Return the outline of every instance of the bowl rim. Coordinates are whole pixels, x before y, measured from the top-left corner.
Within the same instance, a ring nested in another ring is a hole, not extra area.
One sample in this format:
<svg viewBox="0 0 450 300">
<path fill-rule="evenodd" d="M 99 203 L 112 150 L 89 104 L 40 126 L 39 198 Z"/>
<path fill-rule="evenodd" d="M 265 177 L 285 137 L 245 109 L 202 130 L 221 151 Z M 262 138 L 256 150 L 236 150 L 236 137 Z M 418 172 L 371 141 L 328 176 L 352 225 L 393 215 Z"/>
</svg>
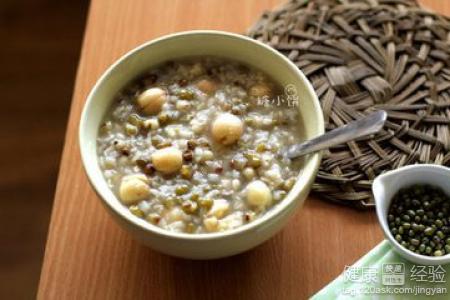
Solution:
<svg viewBox="0 0 450 300">
<path fill-rule="evenodd" d="M 408 165 L 382 174 L 374 180 L 372 188 L 375 200 L 377 218 L 384 235 L 397 252 L 402 256 L 407 259 L 414 262 L 418 262 L 426 264 L 432 264 L 441 263 L 445 264 L 450 262 L 450 254 L 436 257 L 437 256 L 427 256 L 416 253 L 404 247 L 397 242 L 389 229 L 387 220 L 388 210 L 385 215 L 381 210 L 380 205 L 376 205 L 382 200 L 377 198 L 374 190 L 384 187 L 382 180 L 387 177 L 396 176 L 405 172 L 409 172 L 414 171 L 419 172 L 424 169 L 431 170 L 433 169 L 450 174 L 450 168 L 444 166 L 433 164 L 416 164 L 414 165 Z"/>
<path fill-rule="evenodd" d="M 317 116 L 316 128 L 319 134 L 324 134 L 324 121 L 321 106 L 318 98 L 310 82 L 306 77 L 303 72 L 298 69 L 296 65 L 283 55 L 267 45 L 263 43 L 240 34 L 217 30 L 191 30 L 173 33 L 156 38 L 139 45 L 123 55 L 107 68 L 97 80 L 88 95 L 84 104 L 80 119 L 78 136 L 82 162 L 85 172 L 92 187 L 100 199 L 110 211 L 114 213 L 126 222 L 143 230 L 163 237 L 181 240 L 212 240 L 235 236 L 254 230 L 280 215 L 287 210 L 289 206 L 296 202 L 300 193 L 305 190 L 314 179 L 319 168 L 322 156 L 320 152 L 315 153 L 308 156 L 309 172 L 298 177 L 294 186 L 299 184 L 296 195 L 288 193 L 285 199 L 270 209 L 262 216 L 258 219 L 233 229 L 220 232 L 210 233 L 200 233 L 194 234 L 174 232 L 149 223 L 135 217 L 127 215 L 124 210 L 118 210 L 110 201 L 120 201 L 116 196 L 111 200 L 97 185 L 94 179 L 94 174 L 99 166 L 88 166 L 87 161 L 89 154 L 84 144 L 89 142 L 84 135 L 85 130 L 87 130 L 87 119 L 96 95 L 97 91 L 116 68 L 130 57 L 150 46 L 167 40 L 200 35 L 221 36 L 219 37 L 239 40 L 254 44 L 261 47 L 275 56 L 300 78 L 311 97 L 314 111 Z"/>
</svg>

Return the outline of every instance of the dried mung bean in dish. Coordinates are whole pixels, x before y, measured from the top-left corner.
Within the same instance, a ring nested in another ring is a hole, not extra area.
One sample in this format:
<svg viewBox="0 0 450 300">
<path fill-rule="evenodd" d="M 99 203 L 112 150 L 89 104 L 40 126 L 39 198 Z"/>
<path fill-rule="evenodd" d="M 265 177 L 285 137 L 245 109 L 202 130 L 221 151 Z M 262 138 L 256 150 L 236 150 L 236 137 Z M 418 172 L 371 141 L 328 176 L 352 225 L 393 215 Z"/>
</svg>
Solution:
<svg viewBox="0 0 450 300">
<path fill-rule="evenodd" d="M 156 66 L 132 82 L 118 94 L 99 131 L 97 146 L 100 166 L 108 184 L 117 197 L 133 215 L 167 230 L 192 234 L 217 232 L 233 229 L 258 219 L 285 197 L 294 184 L 302 166 L 302 160 L 290 161 L 277 154 L 279 148 L 302 141 L 302 129 L 298 108 L 281 101 L 283 89 L 272 79 L 257 70 L 239 63 L 215 57 L 193 57 Z M 262 99 L 278 99 L 270 106 L 261 104 Z"/>
<path fill-rule="evenodd" d="M 396 241 L 406 248 L 418 254 L 429 256 L 440 256 L 450 254 L 450 197 L 443 192 L 440 188 L 428 185 L 417 184 L 400 190 L 393 198 L 388 214 L 388 220 L 389 228 Z"/>
</svg>

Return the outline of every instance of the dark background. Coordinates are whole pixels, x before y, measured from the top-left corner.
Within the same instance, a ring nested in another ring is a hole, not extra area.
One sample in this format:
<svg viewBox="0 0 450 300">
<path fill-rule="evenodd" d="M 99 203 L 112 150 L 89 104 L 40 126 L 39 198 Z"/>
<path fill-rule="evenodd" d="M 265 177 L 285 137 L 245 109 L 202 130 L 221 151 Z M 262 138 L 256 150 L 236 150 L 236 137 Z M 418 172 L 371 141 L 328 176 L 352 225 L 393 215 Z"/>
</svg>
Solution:
<svg viewBox="0 0 450 300">
<path fill-rule="evenodd" d="M 11 0 L 0 0 L 0 165 L 1 169 L 0 178 L 0 299 L 31 299 L 35 298 L 39 278 L 50 214 L 67 119 L 88 7 L 88 0 L 68 1 L 46 0 L 23 1 Z"/>
</svg>

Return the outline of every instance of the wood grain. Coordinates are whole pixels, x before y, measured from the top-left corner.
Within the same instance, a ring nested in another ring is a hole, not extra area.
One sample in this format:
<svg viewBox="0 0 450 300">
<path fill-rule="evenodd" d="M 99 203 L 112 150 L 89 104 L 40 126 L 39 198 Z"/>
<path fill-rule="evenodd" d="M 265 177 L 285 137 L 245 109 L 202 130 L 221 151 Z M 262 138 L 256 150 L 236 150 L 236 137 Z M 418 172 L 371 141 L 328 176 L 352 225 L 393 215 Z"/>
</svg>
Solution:
<svg viewBox="0 0 450 300">
<path fill-rule="evenodd" d="M 153 0 L 120 1 L 92 0 L 76 83 L 55 199 L 44 263 L 38 295 L 39 299 L 257 299 L 304 299 L 312 295 L 343 271 L 344 267 L 352 263 L 383 239 L 373 212 L 358 212 L 321 201 L 313 196 L 309 198 L 304 208 L 298 212 L 285 229 L 268 242 L 249 252 L 230 258 L 212 261 L 192 261 L 167 257 L 137 244 L 111 220 L 91 189 L 83 172 L 78 149 L 77 132 L 79 117 L 86 96 L 98 77 L 114 60 L 138 44 L 164 34 L 182 30 L 206 28 L 242 32 L 252 24 L 265 9 L 271 9 L 282 1 L 276 0 L 241 0 L 223 1 L 218 0 L 178 1 Z M 450 12 L 450 2 L 428 0 L 424 2 L 440 11 Z"/>
<path fill-rule="evenodd" d="M 66 2 L 51 0 L 1 0 L 0 5 L 0 39 L 2 43 L 0 50 L 0 89 L 1 93 L 0 128 L 0 167 L 0 299 L 11 299 L 18 300 L 35 298 L 39 279 L 59 166 L 59 162 L 64 142 L 65 127 L 69 110 L 88 5 L 87 0 Z"/>
</svg>

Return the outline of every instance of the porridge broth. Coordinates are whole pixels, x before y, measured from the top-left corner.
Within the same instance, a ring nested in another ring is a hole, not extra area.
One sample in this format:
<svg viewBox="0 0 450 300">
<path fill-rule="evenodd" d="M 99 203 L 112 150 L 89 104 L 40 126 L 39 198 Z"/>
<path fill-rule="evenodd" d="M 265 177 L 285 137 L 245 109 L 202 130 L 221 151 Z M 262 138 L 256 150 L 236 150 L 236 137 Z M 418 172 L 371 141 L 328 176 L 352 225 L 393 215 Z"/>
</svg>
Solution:
<svg viewBox="0 0 450 300">
<path fill-rule="evenodd" d="M 99 163 L 108 184 L 118 198 L 134 215 L 162 228 L 175 232 L 196 233 L 218 232 L 239 227 L 260 217 L 283 199 L 292 187 L 301 169 L 302 161 L 291 161 L 279 155 L 279 149 L 301 141 L 302 133 L 298 109 L 285 101 L 267 101 L 267 99 L 284 99 L 284 90 L 275 81 L 259 71 L 237 62 L 215 57 L 193 57 L 165 63 L 152 69 L 127 85 L 118 95 L 100 128 L 97 143 Z"/>
</svg>

